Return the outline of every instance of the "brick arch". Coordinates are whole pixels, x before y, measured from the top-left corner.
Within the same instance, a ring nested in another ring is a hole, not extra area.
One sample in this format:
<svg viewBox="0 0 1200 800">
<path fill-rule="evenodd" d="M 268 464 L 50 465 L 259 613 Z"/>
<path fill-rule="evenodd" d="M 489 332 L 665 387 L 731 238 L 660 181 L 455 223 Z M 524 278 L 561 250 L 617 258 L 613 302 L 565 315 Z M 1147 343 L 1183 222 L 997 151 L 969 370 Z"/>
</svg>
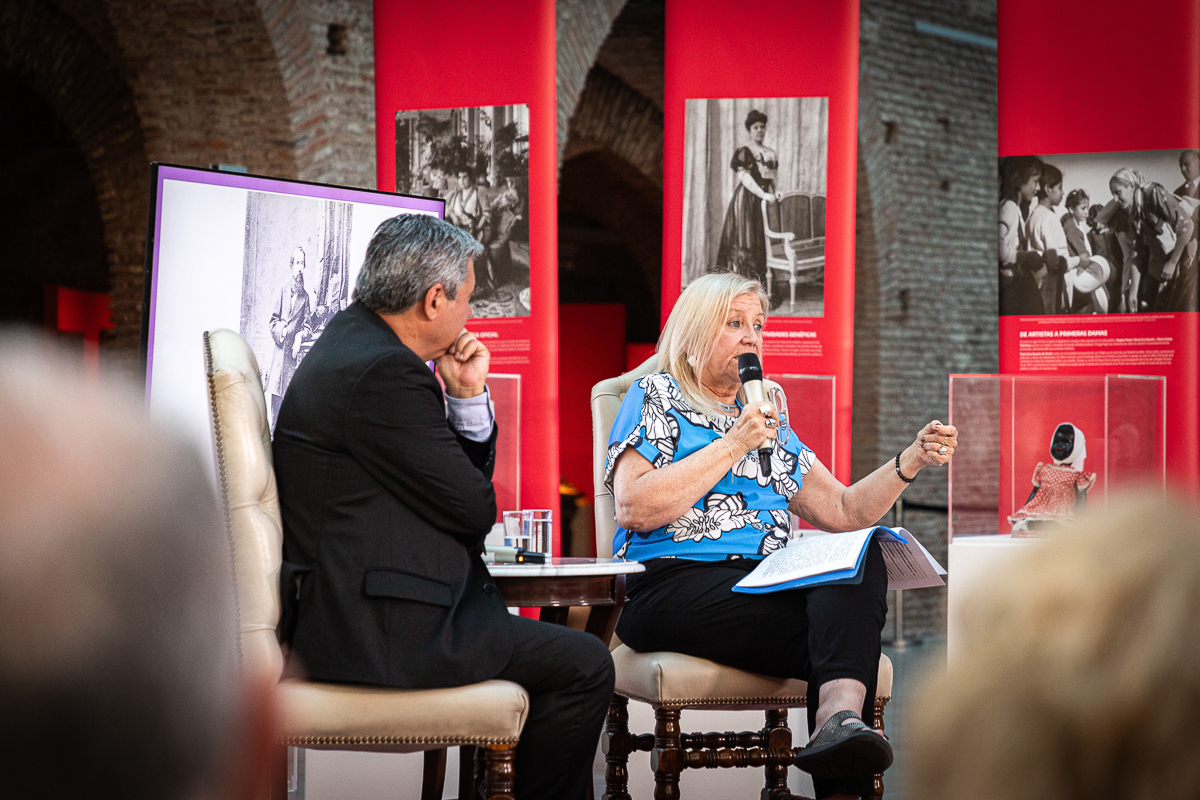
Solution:
<svg viewBox="0 0 1200 800">
<path fill-rule="evenodd" d="M 135 353 L 140 329 L 141 280 L 147 199 L 147 159 L 139 116 L 131 89 L 103 49 L 75 21 L 49 3 L 32 0 L 3 0 L 0 4 L 0 65 L 41 96 L 71 133 L 83 155 L 95 190 L 103 224 L 112 294 L 114 328 L 105 349 L 116 343 Z"/>
<path fill-rule="evenodd" d="M 556 4 L 556 39 L 557 127 L 559 162 L 561 168 L 574 115 L 590 73 L 602 46 L 609 36 L 614 22 L 627 1 L 625 0 L 560 0 Z"/>
<path fill-rule="evenodd" d="M 657 339 L 661 296 L 662 210 L 662 192 L 637 167 L 606 147 L 596 146 L 564 160 L 559 197 L 559 290 L 564 302 L 619 302 L 627 306 L 626 326 L 630 341 L 653 341 Z M 595 258 L 596 244 L 620 247 L 631 263 L 618 263 Z M 586 264 L 572 264 L 572 247 L 579 247 L 590 255 Z M 586 219 L 590 228 L 581 239 L 578 223 Z"/>
<path fill-rule="evenodd" d="M 597 64 L 590 70 L 585 87 L 570 123 L 569 138 L 562 154 L 563 161 L 589 151 L 604 148 L 635 168 L 661 192 L 663 185 L 663 113 L 652 101 Z"/>
</svg>

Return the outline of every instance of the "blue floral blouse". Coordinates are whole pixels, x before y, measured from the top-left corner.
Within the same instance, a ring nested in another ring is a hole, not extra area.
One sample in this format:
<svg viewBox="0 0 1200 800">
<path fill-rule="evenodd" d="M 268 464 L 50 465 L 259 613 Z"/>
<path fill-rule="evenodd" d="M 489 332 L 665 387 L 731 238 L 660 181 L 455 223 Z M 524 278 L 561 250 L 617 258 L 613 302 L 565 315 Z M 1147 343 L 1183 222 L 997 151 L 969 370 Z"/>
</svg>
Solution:
<svg viewBox="0 0 1200 800">
<path fill-rule="evenodd" d="M 651 531 L 632 531 L 619 527 L 613 543 L 615 557 L 641 561 L 670 556 L 698 560 L 719 560 L 731 555 L 754 557 L 768 554 L 787 544 L 790 525 L 788 499 L 799 490 L 814 459 L 813 451 L 802 444 L 787 424 L 785 407 L 779 402 L 782 424 L 771 457 L 771 476 L 761 474 L 756 449 L 749 452 L 692 508 L 674 522 Z M 654 373 L 643 377 L 626 393 L 611 431 L 604 481 L 611 492 L 615 461 L 628 448 L 633 448 L 657 469 L 689 455 L 724 435 L 736 421 L 736 417 L 713 417 L 694 411 L 669 373 Z"/>
</svg>

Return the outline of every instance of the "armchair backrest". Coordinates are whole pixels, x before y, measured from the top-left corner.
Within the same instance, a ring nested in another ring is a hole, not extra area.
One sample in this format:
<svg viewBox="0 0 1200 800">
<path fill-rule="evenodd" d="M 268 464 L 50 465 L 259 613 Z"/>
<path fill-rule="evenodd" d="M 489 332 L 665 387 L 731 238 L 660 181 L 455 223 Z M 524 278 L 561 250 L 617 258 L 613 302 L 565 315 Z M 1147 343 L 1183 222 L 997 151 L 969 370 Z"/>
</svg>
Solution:
<svg viewBox="0 0 1200 800">
<path fill-rule="evenodd" d="M 812 213 L 813 201 L 810 196 L 803 194 L 786 194 L 778 204 L 780 208 L 780 230 L 792 232 L 797 240 L 813 238 L 813 224 Z"/>
<path fill-rule="evenodd" d="M 654 354 L 630 372 L 597 383 L 591 390 L 591 401 L 593 429 L 594 483 L 594 500 L 596 555 L 601 558 L 610 556 L 612 552 L 612 541 L 616 533 L 615 502 L 604 481 L 610 431 L 625 394 L 637 379 L 656 370 L 658 365 L 658 355 Z"/>
<path fill-rule="evenodd" d="M 234 557 L 243 668 L 256 674 L 268 674 L 277 679 L 282 672 L 283 656 L 276 634 L 281 611 L 278 585 L 282 556 L 282 524 L 274 471 L 267 411 L 258 365 L 252 350 L 238 334 L 224 329 L 204 333 L 205 356 L 210 408 L 220 492 Z"/>
<path fill-rule="evenodd" d="M 631 371 L 597 383 L 591 390 L 591 402 L 593 426 L 594 508 L 595 520 L 596 556 L 602 558 L 612 554 L 612 544 L 617 528 L 615 517 L 615 500 L 604 481 L 610 432 L 624 396 L 636 380 L 658 369 L 658 355 L 655 354 Z M 778 384 L 769 380 L 764 380 L 764 390 L 769 395 L 772 390 L 782 391 Z"/>
</svg>

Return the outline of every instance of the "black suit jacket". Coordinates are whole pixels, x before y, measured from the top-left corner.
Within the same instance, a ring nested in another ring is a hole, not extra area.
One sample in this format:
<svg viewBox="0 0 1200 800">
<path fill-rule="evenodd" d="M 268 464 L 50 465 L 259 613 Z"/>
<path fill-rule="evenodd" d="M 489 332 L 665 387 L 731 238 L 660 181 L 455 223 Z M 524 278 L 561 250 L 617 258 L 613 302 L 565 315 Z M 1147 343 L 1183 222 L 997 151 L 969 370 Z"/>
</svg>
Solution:
<svg viewBox="0 0 1200 800">
<path fill-rule="evenodd" d="M 443 393 L 433 373 L 374 312 L 357 303 L 336 315 L 296 371 L 280 408 L 273 447 L 284 529 L 284 560 L 311 569 L 300 582 L 291 651 L 312 679 L 403 687 L 431 687 L 467 684 L 492 678 L 507 664 L 512 650 L 510 616 L 481 558 L 483 541 L 497 515 L 491 476 L 495 455 L 495 431 L 488 442 L 478 444 L 456 434 L 447 423 Z"/>
</svg>

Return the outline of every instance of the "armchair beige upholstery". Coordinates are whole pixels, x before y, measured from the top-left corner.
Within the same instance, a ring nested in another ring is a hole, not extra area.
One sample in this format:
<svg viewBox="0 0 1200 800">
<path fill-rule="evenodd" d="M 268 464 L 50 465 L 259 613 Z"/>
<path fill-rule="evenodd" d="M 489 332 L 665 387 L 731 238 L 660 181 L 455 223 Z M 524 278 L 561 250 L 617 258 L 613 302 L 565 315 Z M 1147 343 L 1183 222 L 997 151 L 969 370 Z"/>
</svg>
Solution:
<svg viewBox="0 0 1200 800">
<path fill-rule="evenodd" d="M 652 751 L 657 797 L 678 797 L 679 774 L 685 769 L 703 767 L 764 766 L 767 774 L 762 800 L 785 800 L 791 796 L 786 785 L 786 771 L 792 756 L 791 733 L 787 726 L 787 708 L 806 707 L 807 682 L 769 677 L 724 666 L 708 660 L 671 652 L 638 653 L 614 639 L 612 655 L 616 669 L 616 692 L 608 717 L 603 741 L 607 762 L 605 799 L 612 800 L 627 797 L 627 756 L 634 751 Z M 609 434 L 622 399 L 634 381 L 657 368 L 657 354 L 630 372 L 598 383 L 592 390 L 596 542 L 598 556 L 611 553 L 616 526 L 614 498 L 604 483 Z M 762 731 L 718 734 L 681 733 L 679 721 L 681 709 L 765 710 L 767 720 Z M 654 735 L 632 735 L 628 730 L 628 699 L 649 703 L 655 711 L 656 727 Z M 883 708 L 890 699 L 893 674 L 890 659 L 881 656 L 873 727 L 883 731 Z M 875 798 L 883 797 L 882 776 L 875 776 Z M 779 385 L 765 380 L 767 391 Z"/>
<path fill-rule="evenodd" d="M 205 334 L 205 357 L 218 477 L 233 554 L 238 600 L 242 667 L 246 671 L 278 682 L 275 694 L 280 720 L 279 759 L 271 795 L 279 800 L 286 797 L 286 747 L 383 752 L 426 751 L 423 799 L 442 797 L 446 746 L 463 745 L 463 766 L 460 770 L 460 798 L 474 800 L 474 747 L 485 750 L 485 796 L 499 800 L 512 797 L 512 757 L 529 709 L 529 697 L 522 687 L 509 681 L 494 680 L 463 687 L 411 690 L 336 685 L 281 678 L 285 659 L 276 635 L 281 609 L 278 581 L 282 558 L 282 527 L 264 395 L 255 358 L 247 343 L 230 330 L 218 330 Z"/>
</svg>

